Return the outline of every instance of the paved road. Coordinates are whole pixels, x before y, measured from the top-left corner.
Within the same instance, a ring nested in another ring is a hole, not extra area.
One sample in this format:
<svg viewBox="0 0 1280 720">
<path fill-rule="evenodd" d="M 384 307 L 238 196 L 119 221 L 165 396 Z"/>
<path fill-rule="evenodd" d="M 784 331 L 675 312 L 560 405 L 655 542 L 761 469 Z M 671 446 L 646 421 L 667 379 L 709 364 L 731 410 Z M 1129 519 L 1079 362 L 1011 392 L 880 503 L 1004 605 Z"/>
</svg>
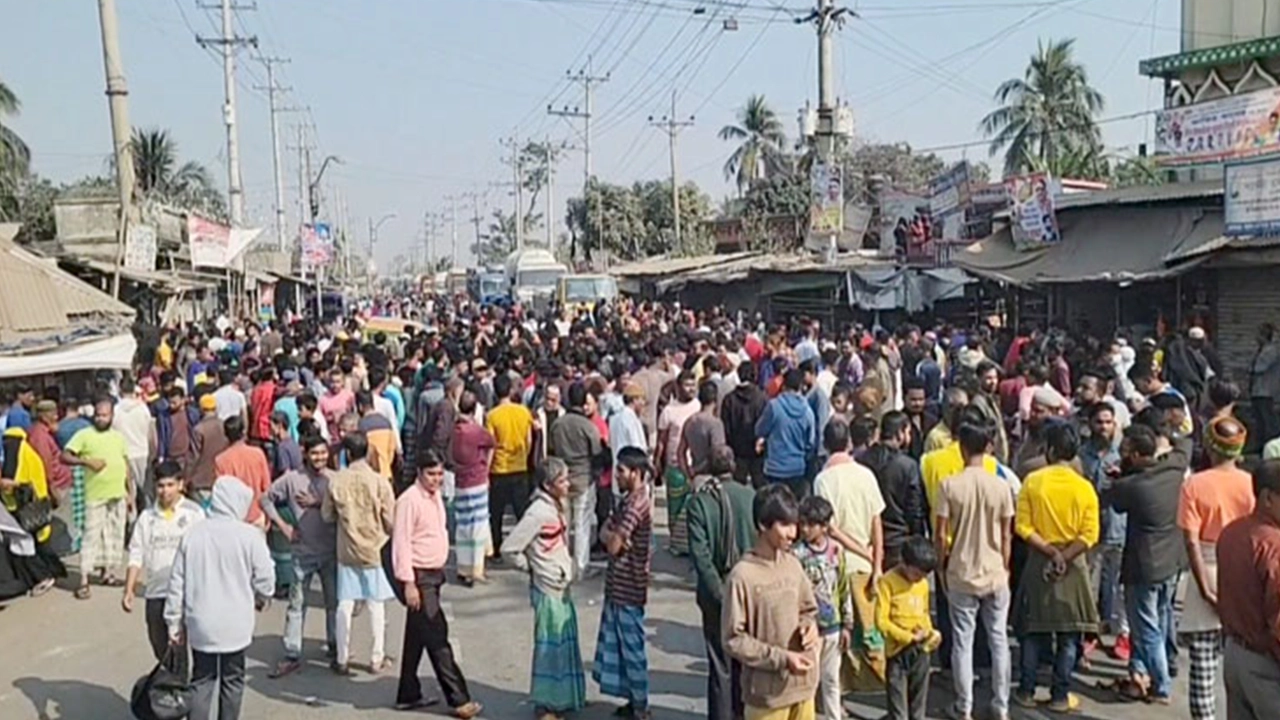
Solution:
<svg viewBox="0 0 1280 720">
<path fill-rule="evenodd" d="M 81 602 L 59 589 L 38 600 L 21 600 L 0 612 L 0 720 L 131 720 L 127 699 L 132 684 L 152 666 L 140 605 L 132 616 L 121 612 L 118 592 L 97 588 L 92 600 Z M 533 709 L 526 701 L 532 620 L 525 580 L 512 570 L 496 570 L 493 583 L 470 590 L 448 585 L 443 594 L 455 649 L 474 696 L 487 706 L 482 717 L 499 720 L 533 717 Z M 396 674 L 337 679 L 323 662 L 323 619 L 313 611 L 307 620 L 307 667 L 287 679 L 270 681 L 265 675 L 280 655 L 284 605 L 278 602 L 258 617 L 256 642 L 249 648 L 248 681 L 243 716 L 245 720 L 310 718 L 387 720 L 406 717 L 390 709 L 396 686 Z M 693 601 L 691 576 L 687 564 L 660 551 L 655 558 L 655 574 L 647 620 L 653 709 L 660 720 L 694 720 L 705 716 L 703 653 L 698 613 Z M 1079 717 L 1094 720 L 1151 720 L 1186 717 L 1184 672 L 1173 709 L 1116 704 L 1091 686 L 1120 668 L 1104 660 L 1095 674 L 1082 676 L 1077 689 L 1086 700 Z M 584 657 L 589 663 L 594 650 L 603 587 L 598 579 L 577 589 Z M 852 717 L 875 720 L 884 715 L 882 697 L 867 697 L 847 705 Z M 576 717 L 593 720 L 611 717 L 613 701 L 602 699 L 588 679 L 590 706 Z M 402 640 L 403 614 L 398 606 L 388 612 L 387 650 L 398 657 Z M 366 615 L 355 620 L 353 662 L 366 661 L 370 649 Z M 931 717 L 938 717 L 949 696 L 935 674 Z M 1050 713 L 1018 711 L 1013 718 L 1053 717 Z M 425 658 L 421 668 L 429 690 L 435 688 Z M 417 717 L 446 717 L 428 712 Z"/>
</svg>

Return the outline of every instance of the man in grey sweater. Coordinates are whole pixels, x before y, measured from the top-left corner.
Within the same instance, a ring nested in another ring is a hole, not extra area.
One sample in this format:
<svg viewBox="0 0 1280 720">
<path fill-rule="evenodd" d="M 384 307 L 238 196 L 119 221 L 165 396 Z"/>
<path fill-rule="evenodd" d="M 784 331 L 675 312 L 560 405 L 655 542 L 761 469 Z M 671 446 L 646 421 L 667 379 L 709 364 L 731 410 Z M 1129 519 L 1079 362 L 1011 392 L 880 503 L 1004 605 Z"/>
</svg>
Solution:
<svg viewBox="0 0 1280 720">
<path fill-rule="evenodd" d="M 219 696 L 217 720 L 238 720 L 244 688 L 245 649 L 252 643 L 257 605 L 273 594 L 276 574 L 263 532 L 244 521 L 253 500 L 253 490 L 233 476 L 218 477 L 213 487 L 209 518 L 192 529 L 182 541 L 171 568 L 165 612 L 171 642 L 178 644 L 184 635 L 193 652 L 191 720 L 211 720 L 215 686 Z"/>
</svg>

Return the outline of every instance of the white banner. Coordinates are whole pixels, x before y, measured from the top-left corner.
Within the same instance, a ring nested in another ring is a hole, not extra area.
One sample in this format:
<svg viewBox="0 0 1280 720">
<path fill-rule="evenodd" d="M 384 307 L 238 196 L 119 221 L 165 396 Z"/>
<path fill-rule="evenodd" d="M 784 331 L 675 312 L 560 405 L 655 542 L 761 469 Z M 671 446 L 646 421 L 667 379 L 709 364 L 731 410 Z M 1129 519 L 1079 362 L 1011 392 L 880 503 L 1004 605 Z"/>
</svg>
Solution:
<svg viewBox="0 0 1280 720">
<path fill-rule="evenodd" d="M 157 242 L 157 232 L 155 227 L 147 225 L 128 225 L 125 246 L 124 268 L 149 272 L 156 270 Z"/>
<path fill-rule="evenodd" d="M 1280 235 L 1280 160 L 1265 160 L 1224 165 L 1224 236 Z"/>
<path fill-rule="evenodd" d="M 1215 163 L 1270 154 L 1280 151 L 1280 88 L 1272 88 L 1200 103 L 1162 110 L 1155 116 L 1155 153 L 1158 164 L 1171 166 Z"/>
</svg>

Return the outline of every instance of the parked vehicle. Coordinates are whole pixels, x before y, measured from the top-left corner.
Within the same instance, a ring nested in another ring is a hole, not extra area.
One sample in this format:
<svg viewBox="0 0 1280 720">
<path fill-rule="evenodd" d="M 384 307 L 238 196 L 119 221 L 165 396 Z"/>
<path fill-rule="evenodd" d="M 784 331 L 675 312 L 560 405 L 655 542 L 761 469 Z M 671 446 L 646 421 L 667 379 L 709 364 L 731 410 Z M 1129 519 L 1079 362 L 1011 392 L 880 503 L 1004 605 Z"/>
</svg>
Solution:
<svg viewBox="0 0 1280 720">
<path fill-rule="evenodd" d="M 564 264 L 557 262 L 552 254 L 546 250 L 538 248 L 528 248 L 514 252 L 506 258 L 505 271 L 511 290 L 513 300 L 537 310 L 547 309 L 554 299 L 558 280 L 569 273 L 568 269 Z"/>
<path fill-rule="evenodd" d="M 590 312 L 602 301 L 611 302 L 617 299 L 619 293 L 617 281 L 613 276 L 600 274 L 579 274 L 560 277 L 557 286 L 556 299 L 560 308 L 575 314 L 585 311 Z"/>
</svg>

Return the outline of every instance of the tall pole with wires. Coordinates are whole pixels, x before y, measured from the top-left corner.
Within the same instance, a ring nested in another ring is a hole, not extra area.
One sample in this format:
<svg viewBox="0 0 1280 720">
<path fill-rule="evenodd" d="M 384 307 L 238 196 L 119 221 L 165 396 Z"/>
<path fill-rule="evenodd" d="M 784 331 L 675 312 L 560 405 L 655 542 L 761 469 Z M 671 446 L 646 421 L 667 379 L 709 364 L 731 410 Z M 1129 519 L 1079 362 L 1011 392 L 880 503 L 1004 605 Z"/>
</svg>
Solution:
<svg viewBox="0 0 1280 720">
<path fill-rule="evenodd" d="M 650 124 L 660 129 L 668 135 L 671 173 L 673 221 L 674 234 L 672 248 L 675 252 L 682 250 L 681 222 L 678 167 L 677 139 L 680 131 L 695 124 L 692 116 L 685 120 L 676 120 L 676 106 L 677 92 L 673 87 L 671 99 L 671 114 L 658 120 L 651 116 L 649 120 Z"/>
<path fill-rule="evenodd" d="M 128 221 L 132 216 L 135 173 L 128 108 L 128 93 L 124 75 L 119 44 L 119 28 L 114 0 L 99 0 L 99 11 L 106 83 L 112 132 L 116 176 L 120 205 L 115 268 L 112 286 L 113 295 L 119 299 L 120 283 L 120 266 L 124 263 Z"/>
<path fill-rule="evenodd" d="M 797 20 L 797 22 L 811 21 L 816 26 L 818 41 L 818 69 L 819 99 L 817 123 L 815 138 L 819 160 L 829 167 L 836 162 L 836 144 L 838 133 L 836 118 L 837 109 L 835 85 L 834 48 L 834 33 L 843 23 L 850 11 L 846 8 L 837 8 L 834 0 L 818 0 L 817 6 L 808 17 Z M 829 235 L 828 252 L 833 260 L 838 248 L 839 232 Z"/>
<path fill-rule="evenodd" d="M 602 76 L 593 75 L 591 69 L 591 57 L 588 55 L 586 67 L 576 73 L 566 73 L 569 80 L 582 86 L 584 97 L 583 105 L 571 108 L 567 106 L 560 109 L 554 109 L 549 105 L 547 109 L 549 115 L 583 120 L 584 177 L 583 182 L 583 200 L 588 203 L 588 214 L 596 217 L 597 222 L 593 223 L 598 227 L 598 203 L 592 203 L 589 194 L 592 174 L 591 155 L 591 124 L 593 113 L 594 90 L 596 86 L 606 82 L 611 78 L 608 73 Z"/>
<path fill-rule="evenodd" d="M 278 85 L 275 75 L 275 70 L 278 65 L 289 63 L 289 59 L 281 58 L 265 57 L 260 59 L 266 69 L 268 81 L 265 89 L 268 93 L 271 121 L 271 132 L 273 152 L 273 165 L 275 200 L 275 226 L 277 250 L 283 252 L 285 248 L 285 219 L 283 165 L 281 153 L 281 142 L 279 124 L 279 114 L 288 109 L 280 107 L 278 100 L 279 94 L 290 89 Z"/>
<path fill-rule="evenodd" d="M 240 37 L 235 34 L 233 23 L 233 10 L 240 9 L 232 5 L 232 0 L 222 0 L 218 6 L 221 16 L 221 38 L 196 38 L 203 47 L 216 46 L 220 48 L 223 61 L 225 103 L 223 110 L 223 117 L 227 139 L 228 203 L 232 224 L 237 227 L 243 224 L 244 202 L 240 167 L 236 96 L 236 51 L 239 47 L 249 45 L 257 47 L 257 37 Z"/>
</svg>

